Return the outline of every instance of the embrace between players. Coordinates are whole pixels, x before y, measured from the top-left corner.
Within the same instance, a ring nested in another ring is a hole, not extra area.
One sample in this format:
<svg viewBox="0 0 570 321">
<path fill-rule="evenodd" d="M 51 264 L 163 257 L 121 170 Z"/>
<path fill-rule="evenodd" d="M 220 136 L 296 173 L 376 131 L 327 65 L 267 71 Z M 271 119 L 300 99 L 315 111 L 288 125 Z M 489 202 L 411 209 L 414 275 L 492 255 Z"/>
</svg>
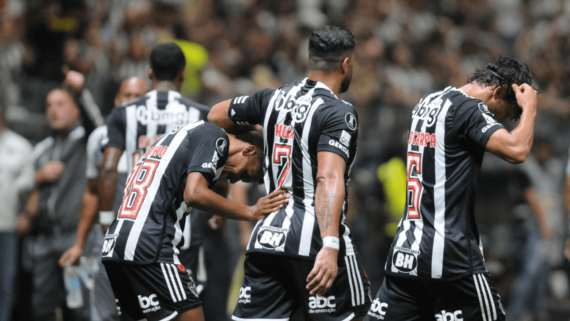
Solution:
<svg viewBox="0 0 570 321">
<path fill-rule="evenodd" d="M 504 310 L 483 264 L 484 260 L 474 216 L 474 195 L 484 152 L 488 151 L 511 163 L 523 162 L 531 149 L 538 102 L 528 67 L 505 56 L 474 73 L 463 88 L 451 87 L 426 95 L 413 110 L 409 126 L 407 203 L 387 260 L 386 276 L 376 298 L 372 298 L 369 283 L 345 221 L 348 204 L 348 180 L 357 149 L 358 115 L 354 107 L 336 96 L 348 90 L 354 65 L 356 41 L 350 31 L 337 27 L 325 26 L 314 31 L 309 40 L 309 74 L 302 81 L 221 102 L 212 108 L 206 118 L 192 123 L 146 123 L 131 119 L 139 112 L 135 106 L 144 105 L 149 116 L 154 112 L 174 112 L 187 107 L 176 92 L 184 76 L 184 64 L 178 64 L 169 84 L 163 76 L 157 77 L 158 68 L 167 68 L 170 57 L 183 55 L 174 44 L 159 45 L 154 49 L 163 52 L 162 67 L 153 65 L 149 70 L 154 90 L 132 103 L 132 113 L 127 107 L 115 110 L 109 120 L 109 142 L 105 147 L 104 167 L 112 155 L 108 148 L 124 150 L 138 141 L 128 138 L 129 132 L 164 134 L 141 154 L 127 181 L 121 206 L 113 215 L 103 250 L 103 261 L 116 299 L 120 320 L 204 320 L 194 283 L 178 257 L 186 215 L 194 208 L 232 219 L 258 221 L 247 247 L 243 282 L 238 303 L 232 318 L 236 320 L 288 320 L 295 310 L 301 309 L 306 320 L 445 320 L 450 312 L 455 320 L 505 320 Z M 250 207 L 227 200 L 210 189 L 221 176 L 231 181 L 264 182 L 268 194 Z M 502 122 L 520 119 L 519 124 L 510 132 L 504 129 Z"/>
</svg>

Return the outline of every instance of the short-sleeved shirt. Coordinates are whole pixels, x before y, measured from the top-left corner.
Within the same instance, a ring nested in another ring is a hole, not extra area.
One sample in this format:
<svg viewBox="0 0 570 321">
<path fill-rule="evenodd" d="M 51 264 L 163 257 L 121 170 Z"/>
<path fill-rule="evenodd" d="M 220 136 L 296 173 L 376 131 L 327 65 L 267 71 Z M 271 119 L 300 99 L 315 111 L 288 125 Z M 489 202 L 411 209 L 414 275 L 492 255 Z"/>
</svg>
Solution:
<svg viewBox="0 0 570 321">
<path fill-rule="evenodd" d="M 278 188 L 286 190 L 292 197 L 284 208 L 267 216 L 256 224 L 246 252 L 260 252 L 313 259 L 322 247 L 322 242 L 319 228 L 315 215 L 315 204 L 316 178 L 319 152 L 329 152 L 339 155 L 346 163 L 344 204 L 339 222 L 340 250 L 339 255 L 355 255 L 349 229 L 345 224 L 348 201 L 347 185 L 351 166 L 355 157 L 357 146 L 358 124 L 357 114 L 352 105 L 340 99 L 324 84 L 306 78 L 300 82 L 288 84 L 280 88 L 271 88 L 257 92 L 250 96 L 244 96 L 233 99 L 228 110 L 228 117 L 237 125 L 262 125 L 264 130 L 265 156 L 265 184 L 267 194 Z"/>
<path fill-rule="evenodd" d="M 423 97 L 413 110 L 409 125 L 409 136 L 407 152 L 407 198 L 403 217 L 399 225 L 387 259 L 386 272 L 391 275 L 425 279 L 442 279 L 451 280 L 473 274 L 485 272 L 483 252 L 474 216 L 476 188 L 486 145 L 492 134 L 503 127 L 482 101 L 469 96 L 459 89 L 452 87 L 448 87 L 441 91 L 435 92 Z"/>
<path fill-rule="evenodd" d="M 114 221 L 106 234 L 102 251 L 103 261 L 108 260 L 136 264 L 148 264 L 156 262 L 180 264 L 178 257 L 179 251 L 178 247 L 183 241 L 185 218 L 191 210 L 184 202 L 183 196 L 188 175 L 193 172 L 200 172 L 212 183 L 219 178 L 228 156 L 229 142 L 227 134 L 215 125 L 202 121 L 178 128 L 163 136 L 152 145 L 133 169 L 127 180 L 122 205 Z"/>
<path fill-rule="evenodd" d="M 109 116 L 107 124 L 108 140 L 102 148 L 113 147 L 125 152 L 128 173 L 151 145 L 158 140 L 161 136 L 177 127 L 207 119 L 208 108 L 185 98 L 175 91 L 161 91 L 153 90 L 134 101 L 115 108 Z"/>
</svg>

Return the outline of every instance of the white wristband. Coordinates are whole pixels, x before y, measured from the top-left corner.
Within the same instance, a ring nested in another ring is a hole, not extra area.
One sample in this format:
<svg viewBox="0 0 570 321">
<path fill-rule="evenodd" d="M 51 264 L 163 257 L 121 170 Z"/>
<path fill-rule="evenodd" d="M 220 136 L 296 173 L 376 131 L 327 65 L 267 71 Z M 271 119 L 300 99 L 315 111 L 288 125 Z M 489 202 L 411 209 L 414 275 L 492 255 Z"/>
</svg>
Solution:
<svg viewBox="0 0 570 321">
<path fill-rule="evenodd" d="M 323 245 L 323 247 L 327 247 L 339 250 L 340 246 L 339 238 L 337 237 L 331 236 L 327 236 L 322 239 Z"/>
<path fill-rule="evenodd" d="M 113 223 L 115 216 L 113 211 L 99 211 L 99 223 L 103 225 L 110 225 Z"/>
</svg>

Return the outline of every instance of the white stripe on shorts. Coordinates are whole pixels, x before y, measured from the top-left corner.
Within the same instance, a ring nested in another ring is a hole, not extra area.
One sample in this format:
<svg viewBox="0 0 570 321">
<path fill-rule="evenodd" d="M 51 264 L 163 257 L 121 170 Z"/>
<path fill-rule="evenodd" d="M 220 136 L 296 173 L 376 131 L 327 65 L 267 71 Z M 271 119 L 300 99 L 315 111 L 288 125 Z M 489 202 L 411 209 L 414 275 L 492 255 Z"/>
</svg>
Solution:
<svg viewBox="0 0 570 321">
<path fill-rule="evenodd" d="M 348 279 L 351 292 L 352 306 L 356 306 L 355 301 L 355 296 L 354 287 L 353 283 L 352 274 L 351 270 L 348 256 L 345 256 L 346 267 L 348 275 Z"/>
<path fill-rule="evenodd" d="M 491 303 L 492 308 L 493 312 L 493 320 L 497 320 L 497 314 L 492 293 L 489 286 L 487 281 L 485 277 L 481 274 L 480 273 L 479 277 L 483 280 L 484 284 L 489 296 L 489 300 Z"/>
<path fill-rule="evenodd" d="M 356 284 L 358 284 L 360 289 L 360 298 L 361 304 L 365 304 L 365 300 L 364 285 L 362 282 L 362 280 L 358 267 L 358 265 L 356 260 L 356 256 L 352 255 L 351 257 L 353 262 L 353 266 L 356 272 L 355 279 Z"/>
<path fill-rule="evenodd" d="M 164 265 L 163 263 L 160 263 L 164 278 L 168 287 L 173 302 L 177 302 L 177 301 L 175 297 L 171 286 L 169 280 L 169 278 L 165 270 Z"/>
<path fill-rule="evenodd" d="M 172 264 L 171 266 L 172 268 L 181 292 L 182 294 L 183 299 L 186 300 L 187 298 L 187 297 L 185 293 L 184 288 L 180 279 L 176 266 Z"/>
</svg>

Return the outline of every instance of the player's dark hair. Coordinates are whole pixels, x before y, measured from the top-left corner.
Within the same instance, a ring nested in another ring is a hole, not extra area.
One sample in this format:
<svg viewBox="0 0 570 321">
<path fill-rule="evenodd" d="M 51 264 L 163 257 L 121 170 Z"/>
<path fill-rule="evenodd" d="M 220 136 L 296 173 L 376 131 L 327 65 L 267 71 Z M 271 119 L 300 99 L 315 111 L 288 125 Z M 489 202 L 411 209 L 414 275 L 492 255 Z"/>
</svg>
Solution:
<svg viewBox="0 0 570 321">
<path fill-rule="evenodd" d="M 320 70 L 326 72 L 330 72 L 334 71 L 340 62 L 354 51 L 356 42 L 354 35 L 350 31 L 337 26 L 323 26 L 313 31 L 309 40 L 309 48 L 310 70 Z"/>
<path fill-rule="evenodd" d="M 263 158 L 264 144 L 264 140 L 263 135 L 261 132 L 255 131 L 251 131 L 249 132 L 235 135 L 236 138 L 243 141 L 248 143 L 256 147 L 256 148 L 259 152 L 259 156 Z"/>
<path fill-rule="evenodd" d="M 525 83 L 532 86 L 532 76 L 528 67 L 525 63 L 522 64 L 511 58 L 501 56 L 498 61 L 487 64 L 484 70 L 478 70 L 468 78 L 467 83 L 475 82 L 480 85 L 485 86 L 490 86 L 494 87 L 501 86 L 507 86 L 507 92 L 505 96 L 506 101 L 515 105 L 517 112 L 513 121 L 517 121 L 520 117 L 522 113 L 522 108 L 517 104 L 515 92 L 512 88 L 512 84 L 521 85 Z"/>
<path fill-rule="evenodd" d="M 172 42 L 160 44 L 154 47 L 150 55 L 150 65 L 157 80 L 163 81 L 164 80 L 169 81 L 175 80 L 179 73 L 184 70 L 186 63 L 185 57 L 180 47 Z"/>
</svg>

